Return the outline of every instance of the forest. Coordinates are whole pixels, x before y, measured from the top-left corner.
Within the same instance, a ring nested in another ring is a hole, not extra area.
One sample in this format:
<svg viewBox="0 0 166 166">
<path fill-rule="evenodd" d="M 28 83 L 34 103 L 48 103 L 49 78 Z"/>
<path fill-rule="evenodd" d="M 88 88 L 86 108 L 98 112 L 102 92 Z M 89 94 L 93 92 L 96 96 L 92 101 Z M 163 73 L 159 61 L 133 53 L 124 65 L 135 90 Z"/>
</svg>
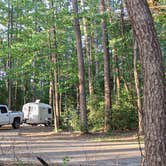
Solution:
<svg viewBox="0 0 166 166">
<path fill-rule="evenodd" d="M 143 86 L 142 71 L 140 63 L 140 58 L 137 43 L 134 38 L 134 36 L 126 7 L 123 0 L 106 0 L 104 6 L 96 1 L 81 0 L 75 7 L 75 14 L 73 11 L 71 2 L 67 0 L 62 1 L 48 0 L 44 0 L 40 1 L 36 0 L 24 0 L 20 1 L 16 0 L 5 0 L 0 2 L 0 40 L 1 44 L 0 55 L 0 103 L 7 104 L 10 109 L 18 111 L 22 109 L 23 104 L 38 99 L 53 106 L 56 122 L 57 129 L 68 130 L 80 130 L 80 114 L 87 125 L 89 130 L 94 131 L 104 130 L 109 116 L 111 116 L 111 129 L 120 130 L 135 130 L 139 126 L 141 131 L 141 115 L 143 95 Z M 164 57 L 166 52 L 165 33 L 166 30 L 164 0 L 162 1 L 149 1 L 162 51 L 163 55 L 164 64 L 166 64 L 166 57 Z M 80 26 L 80 39 L 76 39 L 82 44 L 80 48 L 76 45 L 75 28 Z M 79 93 L 79 83 L 81 77 L 83 91 Z M 83 102 L 80 105 L 79 98 L 82 94 Z M 105 115 L 105 101 L 108 107 Z M 81 51 L 81 55 L 77 56 L 77 51 Z M 76 18 L 76 22 L 74 28 L 74 21 Z M 101 19 L 103 21 L 101 26 Z M 105 99 L 105 92 L 107 96 Z"/>
<path fill-rule="evenodd" d="M 20 111 L 25 103 L 34 102 L 39 99 L 41 102 L 46 103 L 52 106 L 54 114 L 54 131 L 81 131 L 82 133 L 95 132 L 105 132 L 110 133 L 115 130 L 120 131 L 138 131 L 139 134 L 145 134 L 145 144 L 146 158 L 148 162 L 148 166 L 165 166 L 166 149 L 164 148 L 166 144 L 166 93 L 165 88 L 166 68 L 166 5 L 165 0 L 85 0 L 65 0 L 61 1 L 55 0 L 0 0 L 0 104 L 6 104 L 10 110 Z"/>
</svg>

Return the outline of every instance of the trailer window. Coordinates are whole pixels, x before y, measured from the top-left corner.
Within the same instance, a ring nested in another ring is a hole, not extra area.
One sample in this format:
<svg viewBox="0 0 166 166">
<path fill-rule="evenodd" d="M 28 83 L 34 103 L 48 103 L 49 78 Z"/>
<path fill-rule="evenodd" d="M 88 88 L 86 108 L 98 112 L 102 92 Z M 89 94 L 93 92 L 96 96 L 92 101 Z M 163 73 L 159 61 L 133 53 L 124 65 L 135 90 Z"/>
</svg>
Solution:
<svg viewBox="0 0 166 166">
<path fill-rule="evenodd" d="M 7 113 L 7 111 L 6 107 L 0 107 L 0 112 L 3 113 Z"/>
<path fill-rule="evenodd" d="M 51 108 L 48 109 L 48 114 L 51 114 Z"/>
</svg>

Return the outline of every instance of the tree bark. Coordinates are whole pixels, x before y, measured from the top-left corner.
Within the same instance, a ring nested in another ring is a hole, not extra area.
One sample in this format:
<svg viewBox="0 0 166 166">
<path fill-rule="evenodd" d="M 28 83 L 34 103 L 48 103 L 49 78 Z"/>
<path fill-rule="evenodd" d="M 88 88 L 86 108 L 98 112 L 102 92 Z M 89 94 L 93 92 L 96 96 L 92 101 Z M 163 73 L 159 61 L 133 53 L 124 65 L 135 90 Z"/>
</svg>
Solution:
<svg viewBox="0 0 166 166">
<path fill-rule="evenodd" d="M 85 72 L 83 56 L 82 45 L 81 36 L 80 25 L 78 15 L 78 5 L 77 0 L 72 0 L 72 3 L 74 11 L 74 29 L 76 36 L 76 45 L 77 49 L 78 63 L 78 69 L 79 85 L 79 89 L 80 103 L 80 107 L 81 125 L 81 130 L 84 134 L 85 133 L 88 131 L 87 124 L 87 117 L 86 102 L 85 85 Z"/>
<path fill-rule="evenodd" d="M 14 94 L 14 101 L 15 105 L 14 106 L 14 110 L 18 110 L 17 103 L 17 99 L 18 87 L 18 83 L 19 82 L 15 81 L 15 85 Z"/>
<path fill-rule="evenodd" d="M 57 64 L 58 62 L 57 55 L 56 51 L 53 53 L 52 54 L 52 62 L 56 65 L 54 69 L 53 70 L 53 89 L 54 95 L 53 93 L 54 98 L 53 100 L 54 116 L 54 127 L 55 132 L 58 132 L 59 124 L 59 118 L 60 120 L 59 111 L 59 102 L 58 87 L 58 69 Z M 56 50 L 57 46 L 56 43 L 56 33 L 55 26 L 53 26 L 53 30 L 52 34 L 53 38 L 53 48 Z"/>
<path fill-rule="evenodd" d="M 53 92 L 53 103 L 54 119 L 54 131 L 57 132 L 58 132 L 59 126 L 60 117 L 59 108 L 59 102 L 58 85 L 58 67 L 57 63 L 58 65 L 57 48 L 57 43 L 56 28 L 54 24 L 53 24 L 51 29 L 50 31 L 49 38 L 50 44 L 50 48 L 54 48 L 54 52 L 51 52 L 50 58 L 51 56 L 51 61 L 56 65 L 54 69 L 52 70 L 53 80 L 52 79 L 53 86 L 52 84 Z M 49 5 L 50 5 L 50 9 L 52 10 L 52 21 L 55 22 L 56 16 L 54 5 L 54 1 L 52 0 Z"/>
<path fill-rule="evenodd" d="M 51 105 L 52 107 L 53 101 L 53 84 L 52 80 L 50 80 L 49 93 L 49 105 Z"/>
<path fill-rule="evenodd" d="M 126 4 L 131 21 L 138 45 L 141 58 L 142 68 L 143 74 L 144 92 L 143 90 L 144 98 L 143 106 L 144 114 L 145 138 L 145 152 L 146 156 L 147 166 L 166 166 L 166 89 L 164 77 L 164 69 L 162 61 L 162 55 L 158 39 L 154 27 L 153 19 L 149 9 L 148 4 L 146 0 L 126 0 Z"/>
<path fill-rule="evenodd" d="M 120 76 L 119 78 L 120 72 L 119 70 L 118 57 L 116 53 L 114 56 L 115 69 L 116 75 L 115 79 L 116 85 L 116 89 L 115 87 L 117 95 L 116 96 L 116 103 L 118 103 L 120 96 Z"/>
<path fill-rule="evenodd" d="M 58 67 L 56 67 L 54 70 L 54 87 L 55 101 L 54 99 L 55 112 L 57 119 L 57 125 L 56 123 L 57 127 L 58 129 L 59 127 L 60 114 L 59 111 L 59 101 L 58 86 L 58 73 L 56 68 Z M 55 64 L 57 64 L 57 58 L 55 58 L 54 61 Z"/>
<path fill-rule="evenodd" d="M 134 56 L 133 60 L 134 68 L 134 73 L 135 87 L 137 96 L 137 100 L 138 116 L 138 121 L 139 133 L 142 134 L 143 134 L 143 114 L 142 110 L 141 95 L 139 81 L 138 73 L 137 68 L 137 60 L 139 55 L 138 50 L 138 45 L 136 39 L 134 42 Z"/>
<path fill-rule="evenodd" d="M 7 35 L 9 54 L 8 52 L 7 68 L 8 72 L 10 72 L 11 66 L 12 68 L 11 53 L 11 49 L 13 34 L 10 32 L 13 31 L 13 6 L 11 4 L 11 0 L 8 0 L 8 19 L 9 17 L 8 26 L 8 30 Z M 11 109 L 12 105 L 12 81 L 9 75 L 7 80 L 8 96 L 8 108 Z"/>
<path fill-rule="evenodd" d="M 95 62 L 95 75 L 98 75 L 100 67 L 100 63 L 97 56 L 99 48 L 98 37 L 95 33 L 94 36 L 93 43 L 95 58 L 94 56 Z"/>
<path fill-rule="evenodd" d="M 27 82 L 23 82 L 23 92 L 24 96 L 23 101 L 24 99 L 23 103 L 26 104 L 27 102 L 27 88 L 28 90 L 27 85 L 28 83 Z"/>
<path fill-rule="evenodd" d="M 60 93 L 59 96 L 59 115 L 61 118 L 62 110 L 62 93 Z"/>
<path fill-rule="evenodd" d="M 109 45 L 108 38 L 107 27 L 106 22 L 104 16 L 103 17 L 101 21 L 102 31 L 103 42 L 104 52 L 104 83 L 105 103 L 105 124 L 104 129 L 105 131 L 109 131 L 111 128 L 111 97 L 110 80 L 110 62 Z M 103 14 L 104 14 L 105 10 L 105 4 L 104 0 L 100 0 L 100 13 Z"/>
<path fill-rule="evenodd" d="M 50 73 L 50 77 L 49 92 L 49 105 L 53 106 L 53 72 L 51 68 Z M 52 50 L 50 49 L 52 48 L 51 41 L 51 32 L 49 32 L 48 35 L 48 44 L 49 50 Z M 50 51 L 49 56 L 48 58 L 51 63 L 52 61 L 52 56 L 51 51 Z"/>
</svg>

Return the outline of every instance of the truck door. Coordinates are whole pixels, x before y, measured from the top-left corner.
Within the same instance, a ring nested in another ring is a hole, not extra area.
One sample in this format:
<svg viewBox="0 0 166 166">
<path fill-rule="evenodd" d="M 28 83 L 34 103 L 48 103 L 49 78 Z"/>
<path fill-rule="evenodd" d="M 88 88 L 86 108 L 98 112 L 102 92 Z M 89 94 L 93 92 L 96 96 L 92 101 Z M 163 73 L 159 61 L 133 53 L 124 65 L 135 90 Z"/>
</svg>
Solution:
<svg viewBox="0 0 166 166">
<path fill-rule="evenodd" d="M 9 115 L 6 107 L 4 106 L 0 106 L 0 125 L 4 125 L 9 123 Z"/>
</svg>

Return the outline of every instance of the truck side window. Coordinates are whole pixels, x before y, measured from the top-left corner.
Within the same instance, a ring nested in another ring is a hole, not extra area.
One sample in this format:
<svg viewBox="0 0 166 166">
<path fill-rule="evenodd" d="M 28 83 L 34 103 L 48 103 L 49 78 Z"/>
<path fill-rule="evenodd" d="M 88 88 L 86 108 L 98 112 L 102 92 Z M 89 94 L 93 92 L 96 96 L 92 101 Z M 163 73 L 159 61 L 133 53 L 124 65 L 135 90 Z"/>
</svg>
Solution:
<svg viewBox="0 0 166 166">
<path fill-rule="evenodd" d="M 6 107 L 0 107 L 1 114 L 2 113 L 7 113 L 7 111 Z"/>
<path fill-rule="evenodd" d="M 51 114 L 51 108 L 48 109 L 48 114 Z"/>
</svg>

